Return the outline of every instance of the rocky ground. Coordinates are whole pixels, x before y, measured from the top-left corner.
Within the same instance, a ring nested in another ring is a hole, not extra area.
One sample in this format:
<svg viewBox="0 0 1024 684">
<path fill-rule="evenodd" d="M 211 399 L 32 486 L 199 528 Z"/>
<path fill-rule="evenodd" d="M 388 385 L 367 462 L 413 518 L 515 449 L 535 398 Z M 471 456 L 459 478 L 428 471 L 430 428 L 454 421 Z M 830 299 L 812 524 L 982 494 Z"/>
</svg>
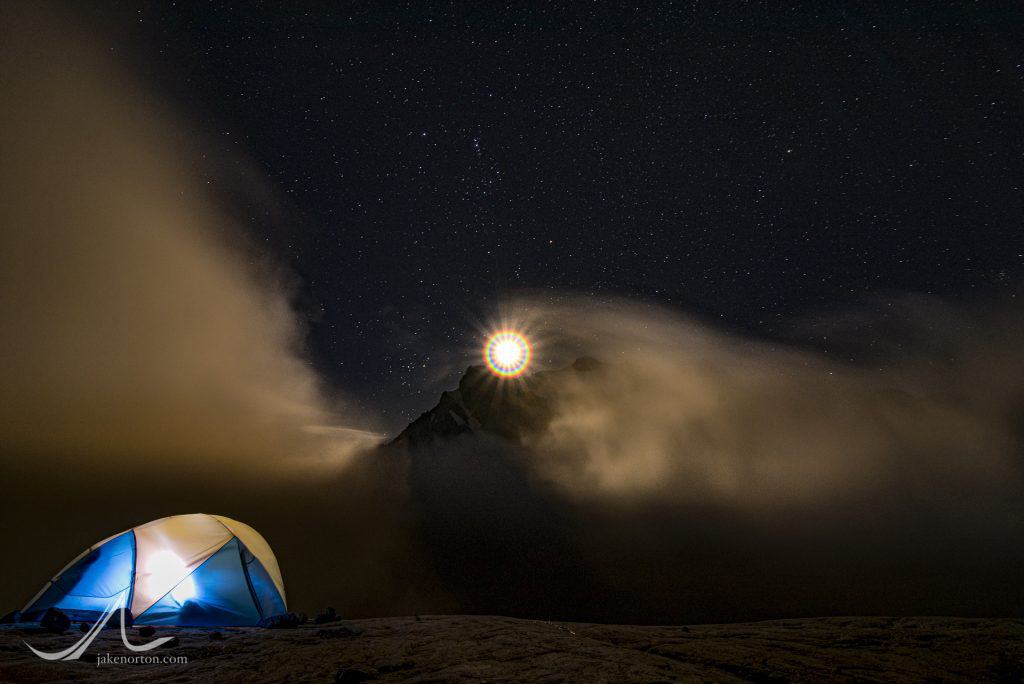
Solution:
<svg viewBox="0 0 1024 684">
<path fill-rule="evenodd" d="M 856 617 L 782 620 L 742 624 L 675 626 L 634 626 L 563 623 L 484 616 L 429 616 L 348 621 L 278 630 L 157 628 L 156 636 L 175 634 L 179 642 L 144 655 L 187 657 L 187 664 L 101 664 L 102 657 L 132 655 L 120 642 L 119 630 L 105 630 L 79 662 L 46 662 L 31 654 L 24 641 L 43 651 L 60 651 L 82 636 L 76 631 L 54 636 L 13 624 L 0 629 L 0 681 L 27 682 L 76 681 L 216 681 L 220 682 L 305 681 L 628 681 L 651 682 L 676 681 L 993 681 L 1016 682 L 1024 680 L 1024 620 L 996 619 Z M 148 641 L 131 628 L 129 636 L 136 642 Z"/>
</svg>

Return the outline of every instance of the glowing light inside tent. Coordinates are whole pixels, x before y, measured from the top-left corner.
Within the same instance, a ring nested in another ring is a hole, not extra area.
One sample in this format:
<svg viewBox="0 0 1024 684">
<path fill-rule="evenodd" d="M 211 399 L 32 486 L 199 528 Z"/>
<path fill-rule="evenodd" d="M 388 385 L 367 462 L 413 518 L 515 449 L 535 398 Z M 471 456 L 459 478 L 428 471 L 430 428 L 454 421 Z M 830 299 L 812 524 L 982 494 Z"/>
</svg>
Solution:
<svg viewBox="0 0 1024 684">
<path fill-rule="evenodd" d="M 184 562 L 168 549 L 156 553 L 149 559 L 148 566 L 151 574 L 150 586 L 174 586 L 169 595 L 180 604 L 196 595 L 195 583 Z"/>
<path fill-rule="evenodd" d="M 484 355 L 488 368 L 495 374 L 501 377 L 515 377 L 523 373 L 529 365 L 531 354 L 531 346 L 524 336 L 517 332 L 508 330 L 504 330 L 494 334 L 488 339 L 484 349 Z"/>
</svg>

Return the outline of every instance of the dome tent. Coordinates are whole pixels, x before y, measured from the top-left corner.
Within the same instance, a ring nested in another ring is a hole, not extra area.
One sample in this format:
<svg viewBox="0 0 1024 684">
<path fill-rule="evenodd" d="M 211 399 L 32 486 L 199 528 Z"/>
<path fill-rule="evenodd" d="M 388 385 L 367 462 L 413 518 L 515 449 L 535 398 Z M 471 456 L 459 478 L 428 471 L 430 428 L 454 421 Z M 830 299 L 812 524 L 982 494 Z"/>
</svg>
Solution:
<svg viewBox="0 0 1024 684">
<path fill-rule="evenodd" d="M 23 620 L 38 620 L 50 606 L 57 608 L 76 620 L 96 620 L 116 598 L 129 608 L 136 625 L 238 626 L 255 625 L 262 618 L 286 611 L 285 591 L 276 558 L 264 538 L 248 525 L 219 515 L 189 514 L 162 518 L 109 537 L 84 551 L 48 582 L 23 610 Z"/>
</svg>

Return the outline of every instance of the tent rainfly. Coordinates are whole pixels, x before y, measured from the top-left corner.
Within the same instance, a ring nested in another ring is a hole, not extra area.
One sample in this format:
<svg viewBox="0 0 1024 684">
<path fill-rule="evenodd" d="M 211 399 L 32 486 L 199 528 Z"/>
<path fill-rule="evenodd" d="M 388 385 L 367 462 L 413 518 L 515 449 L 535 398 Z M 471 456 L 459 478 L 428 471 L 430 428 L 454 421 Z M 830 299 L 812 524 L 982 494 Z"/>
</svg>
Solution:
<svg viewBox="0 0 1024 684">
<path fill-rule="evenodd" d="M 23 610 L 23 620 L 39 620 L 49 607 L 58 608 L 74 620 L 97 620 L 115 599 L 122 601 L 138 625 L 215 626 L 255 626 L 262 618 L 286 612 L 285 592 L 277 560 L 264 538 L 248 525 L 219 515 L 187 514 L 162 518 L 130 529 L 95 544 L 73 560 L 41 589 Z"/>
</svg>

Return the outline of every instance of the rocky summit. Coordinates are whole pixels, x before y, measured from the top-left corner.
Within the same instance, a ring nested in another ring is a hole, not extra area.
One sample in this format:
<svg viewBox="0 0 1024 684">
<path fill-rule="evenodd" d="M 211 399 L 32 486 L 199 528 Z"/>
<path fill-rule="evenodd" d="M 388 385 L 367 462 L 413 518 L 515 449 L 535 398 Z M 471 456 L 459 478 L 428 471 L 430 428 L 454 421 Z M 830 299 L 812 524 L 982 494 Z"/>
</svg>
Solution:
<svg viewBox="0 0 1024 684">
<path fill-rule="evenodd" d="M 582 356 L 565 368 L 538 372 L 521 378 L 503 379 L 495 377 L 482 365 L 469 366 L 461 378 L 457 388 L 443 392 L 436 406 L 424 413 L 409 424 L 390 444 L 414 447 L 443 441 L 467 434 L 489 434 L 514 443 L 545 428 L 553 417 L 559 394 L 571 381 L 592 381 L 606 368 L 599 360 Z"/>
</svg>

